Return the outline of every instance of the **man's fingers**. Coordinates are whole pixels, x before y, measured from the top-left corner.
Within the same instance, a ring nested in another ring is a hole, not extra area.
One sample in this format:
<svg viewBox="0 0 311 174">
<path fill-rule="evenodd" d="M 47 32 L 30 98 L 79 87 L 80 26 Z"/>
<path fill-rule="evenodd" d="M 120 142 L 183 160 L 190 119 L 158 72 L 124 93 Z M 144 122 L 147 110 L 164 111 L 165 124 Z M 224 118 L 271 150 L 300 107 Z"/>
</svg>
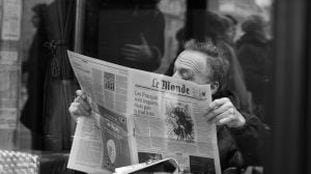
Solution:
<svg viewBox="0 0 311 174">
<path fill-rule="evenodd" d="M 230 99 L 226 97 L 222 97 L 224 98 L 217 99 L 212 102 L 209 107 L 211 109 L 215 109 L 228 102 L 232 103 L 231 102 Z"/>
<path fill-rule="evenodd" d="M 142 45 L 149 45 L 143 33 L 140 33 L 140 36 Z"/>
<path fill-rule="evenodd" d="M 90 115 L 91 109 L 80 103 L 75 102 L 77 103 L 72 103 L 69 108 L 69 112 L 75 115 L 82 115 L 86 116 Z"/>
<path fill-rule="evenodd" d="M 75 98 L 73 102 L 79 102 L 80 99 L 81 101 L 81 97 L 79 96 L 75 97 Z"/>
<path fill-rule="evenodd" d="M 241 114 L 241 113 L 237 111 L 237 110 L 230 100 L 229 98 L 221 98 L 215 100 L 211 103 L 207 112 L 204 116 L 205 116 L 208 122 L 214 123 L 218 125 L 226 125 L 230 127 L 240 127 L 244 125 L 245 125 L 246 120 L 245 119 Z"/>
<path fill-rule="evenodd" d="M 91 108 L 90 104 L 86 101 L 85 100 L 81 100 L 79 104 L 79 108 L 80 107 L 84 110 L 88 112 L 90 112 Z"/>
<path fill-rule="evenodd" d="M 230 123 L 233 119 L 233 117 L 227 117 L 222 119 L 221 119 L 215 124 L 220 125 L 230 124 Z"/>
<path fill-rule="evenodd" d="M 82 116 L 78 108 L 73 104 L 71 104 L 68 110 L 69 110 L 69 112 L 72 117 L 76 119 L 77 117 Z"/>
<path fill-rule="evenodd" d="M 124 47 L 120 49 L 121 53 L 137 53 L 141 51 L 137 48 L 134 48 Z"/>
<path fill-rule="evenodd" d="M 136 51 L 141 49 L 142 46 L 140 45 L 130 44 L 126 44 L 121 48 L 121 52 L 123 49 L 128 50 L 136 50 Z"/>
<path fill-rule="evenodd" d="M 124 48 L 122 49 L 121 50 L 121 55 L 127 59 L 132 59 L 136 60 L 139 55 L 140 54 L 138 50 L 133 50 Z"/>
<path fill-rule="evenodd" d="M 229 118 L 233 117 L 234 113 L 234 109 L 232 108 L 229 109 L 222 113 L 218 115 L 215 115 L 209 119 L 207 120 L 210 122 L 217 123 L 222 119 L 227 118 L 231 117 Z"/>
<path fill-rule="evenodd" d="M 72 117 L 76 119 L 77 118 L 81 116 L 89 116 L 91 113 L 91 107 L 88 100 L 87 96 L 82 90 L 78 90 L 75 92 L 77 96 L 71 104 L 68 109 L 69 112 Z"/>
<path fill-rule="evenodd" d="M 215 117 L 215 116 L 220 114 L 231 108 L 235 108 L 234 107 L 232 103 L 229 98 L 224 97 L 224 98 L 217 99 L 211 102 L 208 108 L 206 114 L 205 112 L 205 117 L 208 119 Z"/>
<path fill-rule="evenodd" d="M 81 99 L 86 100 L 87 98 L 87 97 L 86 93 L 81 90 L 76 90 L 76 92 L 75 92 L 77 96 L 75 99 L 77 102 L 79 99 L 80 97 Z"/>
<path fill-rule="evenodd" d="M 207 119 L 211 119 L 211 118 L 223 113 L 232 108 L 234 109 L 234 107 L 231 103 L 227 102 L 215 109 L 214 108 L 209 110 L 209 111 L 206 115 Z"/>
<path fill-rule="evenodd" d="M 88 100 L 83 100 L 81 96 L 77 96 L 79 97 L 76 97 L 75 101 L 70 105 L 69 109 L 68 109 L 71 115 L 71 116 L 75 117 L 84 116 L 89 116 L 91 113 L 91 109 L 90 104 L 86 101 Z"/>
<path fill-rule="evenodd" d="M 76 90 L 76 94 L 77 96 L 81 96 L 83 94 L 82 90 Z"/>
</svg>

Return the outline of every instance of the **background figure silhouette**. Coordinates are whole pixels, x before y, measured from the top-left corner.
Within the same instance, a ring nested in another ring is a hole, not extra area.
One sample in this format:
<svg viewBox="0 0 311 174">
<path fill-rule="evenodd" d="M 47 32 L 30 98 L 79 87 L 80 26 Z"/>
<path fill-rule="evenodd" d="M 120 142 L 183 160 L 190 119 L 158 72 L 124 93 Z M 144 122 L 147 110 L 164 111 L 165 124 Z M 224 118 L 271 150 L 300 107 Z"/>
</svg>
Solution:
<svg viewBox="0 0 311 174">
<path fill-rule="evenodd" d="M 164 27 L 165 23 L 163 14 L 161 12 L 157 7 L 158 0 L 144 1 L 146 0 L 114 0 L 112 1 L 107 0 L 103 1 L 93 1 L 87 2 L 86 26 L 91 26 L 86 28 L 85 45 L 85 54 L 100 59 L 133 68 L 149 71 L 155 71 L 160 65 L 164 50 Z"/>
<path fill-rule="evenodd" d="M 240 107 L 249 112 L 252 112 L 251 94 L 247 89 L 244 79 L 244 74 L 239 61 L 237 57 L 235 49 L 230 37 L 230 32 L 234 27 L 235 23 L 229 17 L 214 13 L 214 12 L 207 11 L 205 14 L 205 26 L 201 26 L 205 28 L 205 40 L 210 42 L 217 47 L 220 51 L 224 58 L 228 60 L 230 64 L 229 70 L 228 85 L 223 87 L 228 89 L 232 92 L 239 98 L 241 106 Z M 181 28 L 177 33 L 176 37 L 182 46 L 187 38 L 184 37 L 186 32 L 184 28 Z M 168 75 L 172 75 L 174 71 L 173 66 L 174 68 L 174 60 L 169 67 L 165 74 Z M 184 48 L 180 48 L 181 51 Z"/>
<path fill-rule="evenodd" d="M 251 15 L 242 25 L 242 30 L 245 32 L 237 42 L 237 55 L 241 63 L 243 70 L 245 73 L 245 81 L 248 88 L 251 91 L 253 100 L 255 104 L 255 110 L 257 114 L 262 115 L 265 95 L 264 90 L 266 85 L 270 82 L 270 78 L 268 75 L 268 71 L 271 66 L 271 62 L 269 54 L 270 52 L 270 42 L 265 33 L 264 28 L 266 25 L 262 17 L 255 15 Z"/>
</svg>

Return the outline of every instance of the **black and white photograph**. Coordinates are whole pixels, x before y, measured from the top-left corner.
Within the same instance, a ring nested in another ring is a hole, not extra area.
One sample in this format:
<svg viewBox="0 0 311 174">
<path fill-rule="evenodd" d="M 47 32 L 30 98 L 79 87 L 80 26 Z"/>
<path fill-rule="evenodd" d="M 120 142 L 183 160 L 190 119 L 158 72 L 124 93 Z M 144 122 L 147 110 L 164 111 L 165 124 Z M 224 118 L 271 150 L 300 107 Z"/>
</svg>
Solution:
<svg viewBox="0 0 311 174">
<path fill-rule="evenodd" d="M 133 167 L 144 164 L 149 155 L 154 161 L 169 158 L 177 162 L 177 174 L 290 174 L 311 173 L 311 40 L 311 0 L 0 0 L 0 173 L 56 174 L 114 174 L 124 174 L 131 171 L 115 170 L 129 165 Z M 196 98 L 199 91 L 206 91 L 206 100 Z M 170 82 L 170 90 L 164 87 Z"/>
</svg>

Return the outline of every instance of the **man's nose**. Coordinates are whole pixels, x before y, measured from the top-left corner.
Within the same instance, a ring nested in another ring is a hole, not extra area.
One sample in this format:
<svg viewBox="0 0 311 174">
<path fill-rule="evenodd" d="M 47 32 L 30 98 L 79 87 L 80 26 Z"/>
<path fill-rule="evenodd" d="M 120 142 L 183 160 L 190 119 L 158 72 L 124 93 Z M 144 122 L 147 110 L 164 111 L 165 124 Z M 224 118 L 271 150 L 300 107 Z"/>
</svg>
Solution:
<svg viewBox="0 0 311 174">
<path fill-rule="evenodd" d="M 178 72 L 175 72 L 172 77 L 174 78 L 181 79 L 181 77 Z"/>
</svg>

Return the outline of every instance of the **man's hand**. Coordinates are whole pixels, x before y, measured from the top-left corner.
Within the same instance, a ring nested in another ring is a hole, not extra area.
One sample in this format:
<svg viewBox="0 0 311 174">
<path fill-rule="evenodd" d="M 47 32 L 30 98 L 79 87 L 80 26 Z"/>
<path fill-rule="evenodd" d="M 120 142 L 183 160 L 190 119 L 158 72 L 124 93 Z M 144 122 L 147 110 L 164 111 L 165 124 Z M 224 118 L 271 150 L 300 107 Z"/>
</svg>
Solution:
<svg viewBox="0 0 311 174">
<path fill-rule="evenodd" d="M 77 96 L 71 104 L 69 108 L 70 115 L 75 119 L 82 116 L 89 116 L 91 113 L 91 107 L 89 102 L 88 102 L 86 94 L 81 91 L 82 90 L 77 90 L 76 93 Z"/>
<path fill-rule="evenodd" d="M 209 107 L 206 114 L 204 116 L 206 117 L 207 121 L 214 123 L 218 125 L 226 125 L 230 127 L 235 127 L 235 128 L 244 126 L 246 121 L 245 120 L 245 119 L 241 114 L 235 107 L 232 103 L 229 98 L 224 97 L 224 98 L 217 99 L 212 102 Z"/>
<path fill-rule="evenodd" d="M 140 45 L 130 44 L 125 44 L 124 47 L 121 48 L 121 55 L 127 60 L 135 62 L 142 62 L 140 63 L 152 62 L 152 60 L 154 56 L 152 50 L 150 46 L 145 38 L 144 34 L 141 34 L 140 36 L 141 40 L 141 44 Z"/>
</svg>

